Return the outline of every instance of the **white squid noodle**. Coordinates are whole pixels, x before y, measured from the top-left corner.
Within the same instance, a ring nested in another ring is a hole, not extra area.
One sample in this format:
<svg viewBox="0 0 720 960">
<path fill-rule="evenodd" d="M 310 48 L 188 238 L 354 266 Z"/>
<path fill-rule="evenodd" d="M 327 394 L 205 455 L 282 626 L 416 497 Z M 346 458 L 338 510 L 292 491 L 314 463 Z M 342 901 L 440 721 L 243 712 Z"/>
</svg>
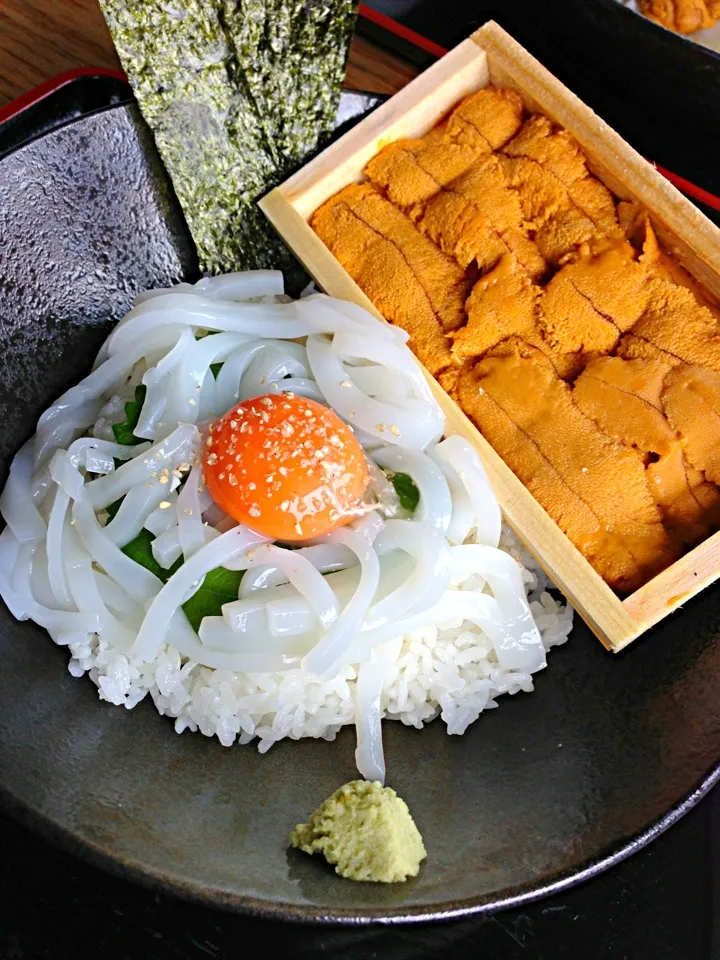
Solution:
<svg viewBox="0 0 720 960">
<path fill-rule="evenodd" d="M 498 547 L 502 515 L 473 446 L 460 437 L 442 438 L 446 420 L 420 367 L 407 349 L 407 333 L 380 321 L 359 306 L 314 293 L 286 303 L 281 273 L 261 270 L 213 277 L 137 296 L 133 308 L 108 337 L 89 376 L 61 396 L 40 418 L 36 435 L 15 455 L 0 503 L 7 527 L 0 536 L 0 593 L 15 617 L 37 621 L 60 644 L 85 644 L 100 635 L 104 647 L 149 663 L 168 645 L 191 664 L 242 673 L 278 673 L 301 669 L 326 682 L 345 664 L 358 666 L 354 695 L 358 769 L 367 779 L 385 781 L 381 726 L 383 693 L 406 634 L 423 627 L 472 623 L 486 635 L 502 669 L 526 675 L 545 666 L 545 651 L 527 601 L 519 565 Z M 331 406 L 350 426 L 365 452 L 370 479 L 361 519 L 293 549 L 273 543 L 227 516 L 204 489 L 200 459 L 207 424 L 246 398 L 285 391 Z M 245 572 L 236 597 L 193 629 L 182 608 L 217 566 Z M 129 446 L 91 436 L 93 429 L 109 437 L 107 409 L 118 409 L 139 382 L 146 389 L 134 435 L 143 442 Z M 150 533 L 152 557 L 166 571 L 182 560 L 176 572 L 162 580 L 122 551 L 144 529 Z M 409 516 L 386 472 L 408 474 L 419 490 L 418 508 Z M 469 578 L 481 578 L 486 590 L 461 588 Z M 105 511 L 121 499 L 112 520 Z"/>
</svg>

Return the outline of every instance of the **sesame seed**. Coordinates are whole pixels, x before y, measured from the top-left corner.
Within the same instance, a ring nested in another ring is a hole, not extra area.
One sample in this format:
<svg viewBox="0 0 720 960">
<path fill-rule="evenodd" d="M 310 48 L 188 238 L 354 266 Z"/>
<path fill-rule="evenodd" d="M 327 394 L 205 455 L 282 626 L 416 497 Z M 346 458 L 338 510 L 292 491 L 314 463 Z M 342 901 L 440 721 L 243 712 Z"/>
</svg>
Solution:
<svg viewBox="0 0 720 960">
<path fill-rule="evenodd" d="M 213 439 L 212 437 L 208 437 L 206 441 L 206 446 L 210 449 L 213 445 Z"/>
<path fill-rule="evenodd" d="M 229 482 L 231 486 L 236 486 L 238 485 L 238 481 L 234 474 L 230 473 L 228 477 Z"/>
<path fill-rule="evenodd" d="M 288 471 L 286 467 L 280 467 L 279 470 L 279 474 L 280 472 L 281 476 L 285 477 L 288 475 Z"/>
<path fill-rule="evenodd" d="M 198 405 L 197 404 L 197 402 L 195 398 L 191 397 L 188 401 L 189 405 L 194 406 Z"/>
<path fill-rule="evenodd" d="M 221 480 L 225 479 L 226 475 L 225 472 L 221 472 L 218 478 Z"/>
<path fill-rule="evenodd" d="M 588 468 L 586 467 L 582 467 L 582 471 L 583 473 L 587 473 L 588 472 Z"/>
<path fill-rule="evenodd" d="M 400 436 L 400 432 L 399 428 L 395 425 L 391 425 L 390 428 L 390 433 L 397 437 Z"/>
<path fill-rule="evenodd" d="M 260 510 L 257 506 L 254 505 L 250 507 L 249 511 L 248 511 L 250 516 L 255 517 L 255 518 L 260 516 L 261 515 L 261 511 Z"/>
<path fill-rule="evenodd" d="M 247 490 L 253 491 L 257 488 L 255 482 L 250 482 L 247 486 Z"/>
<path fill-rule="evenodd" d="M 296 523 L 295 525 L 295 529 L 296 533 L 300 536 L 302 536 L 303 530 L 302 532 L 302 527 L 300 523 Z"/>
<path fill-rule="evenodd" d="M 272 407 L 273 406 L 273 402 L 272 398 L 266 396 L 266 397 L 261 398 L 261 402 L 264 406 L 268 407 Z M 264 377 L 262 381 L 264 384 Z"/>
<path fill-rule="evenodd" d="M 238 424 L 236 420 L 231 420 L 230 423 L 231 430 L 236 430 L 238 426 Z"/>
<path fill-rule="evenodd" d="M 162 501 L 161 501 L 158 508 L 163 510 L 171 507 L 172 505 L 170 501 L 166 500 Z"/>
<path fill-rule="evenodd" d="M 346 380 L 340 382 L 340 387 L 345 388 L 351 388 L 352 385 L 350 381 Z"/>
<path fill-rule="evenodd" d="M 283 501 L 280 505 L 280 507 L 281 511 L 286 512 L 288 511 L 290 505 L 289 501 Z"/>
<path fill-rule="evenodd" d="M 161 476 L 158 481 L 162 484 L 167 484 L 169 481 L 169 477 L 167 476 Z"/>
<path fill-rule="evenodd" d="M 306 409 L 303 414 L 307 417 L 312 417 L 313 413 L 314 412 L 310 409 Z"/>
<path fill-rule="evenodd" d="M 184 514 L 189 516 L 193 513 L 192 509 L 188 508 L 185 508 L 184 510 Z"/>
<path fill-rule="evenodd" d="M 478 395 L 484 395 L 485 392 L 483 388 L 482 387 L 478 387 Z"/>
<path fill-rule="evenodd" d="M 376 429 L 380 432 L 385 432 L 387 426 L 383 423 L 379 423 L 376 425 Z"/>
<path fill-rule="evenodd" d="M 281 427 L 281 432 L 284 437 L 289 438 L 294 432 L 294 428 L 288 423 L 283 423 Z"/>
</svg>

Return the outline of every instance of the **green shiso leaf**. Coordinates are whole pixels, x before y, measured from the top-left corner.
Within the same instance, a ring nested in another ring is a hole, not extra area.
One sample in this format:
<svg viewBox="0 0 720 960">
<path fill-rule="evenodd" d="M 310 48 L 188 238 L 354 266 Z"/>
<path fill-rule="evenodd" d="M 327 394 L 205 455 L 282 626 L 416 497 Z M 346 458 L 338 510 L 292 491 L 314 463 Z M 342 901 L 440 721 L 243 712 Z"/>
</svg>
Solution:
<svg viewBox="0 0 720 960">
<path fill-rule="evenodd" d="M 203 618 L 207 616 L 220 616 L 222 605 L 237 599 L 239 586 L 243 571 L 230 571 L 223 567 L 218 567 L 208 572 L 196 593 L 183 605 L 183 609 L 192 627 L 197 631 Z M 122 548 L 123 553 L 150 571 L 164 583 L 183 565 L 182 556 L 167 570 L 159 566 L 152 553 L 152 543 L 155 538 L 148 530 L 143 529 L 136 537 Z"/>
<path fill-rule="evenodd" d="M 167 570 L 158 564 L 153 555 L 151 545 L 155 538 L 149 531 L 143 528 L 137 536 L 122 548 L 122 552 L 157 576 L 164 584 L 181 565 L 183 561 L 182 556 Z"/>
<path fill-rule="evenodd" d="M 220 616 L 222 605 L 238 599 L 238 590 L 244 571 L 230 571 L 223 567 L 219 567 L 207 573 L 201 586 L 195 594 L 183 605 L 183 609 L 192 627 L 197 631 L 203 618 L 207 616 Z"/>
<path fill-rule="evenodd" d="M 138 385 L 135 389 L 134 400 L 130 401 L 125 404 L 125 420 L 119 423 L 114 424 L 112 428 L 115 439 L 118 443 L 126 445 L 135 445 L 145 442 L 140 438 L 136 437 L 133 432 L 138 423 L 143 403 L 144 403 L 147 388 L 143 385 Z"/>
<path fill-rule="evenodd" d="M 420 496 L 419 490 L 410 476 L 403 473 L 394 473 L 389 476 L 397 493 L 402 507 L 409 512 L 414 512 L 419 504 Z"/>
</svg>

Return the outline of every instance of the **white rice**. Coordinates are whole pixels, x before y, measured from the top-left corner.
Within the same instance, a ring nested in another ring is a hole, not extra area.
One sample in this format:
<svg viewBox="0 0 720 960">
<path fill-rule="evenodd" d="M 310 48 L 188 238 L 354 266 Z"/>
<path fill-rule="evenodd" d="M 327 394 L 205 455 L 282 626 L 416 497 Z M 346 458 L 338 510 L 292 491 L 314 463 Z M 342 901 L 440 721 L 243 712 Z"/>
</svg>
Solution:
<svg viewBox="0 0 720 960">
<path fill-rule="evenodd" d="M 333 740 L 342 726 L 354 723 L 353 693 L 357 669 L 346 665 L 334 680 L 324 683 L 298 669 L 275 674 L 244 674 L 211 669 L 184 659 L 168 644 L 152 663 L 133 661 L 96 636 L 88 643 L 70 645 L 69 673 L 78 678 L 87 672 L 99 689 L 100 699 L 131 709 L 149 694 L 159 713 L 174 718 L 177 733 L 190 730 L 217 737 L 224 746 L 256 740 L 262 754 L 280 739 L 310 737 Z M 405 636 L 397 659 L 389 666 L 381 700 L 384 717 L 418 727 L 440 715 L 450 734 L 463 734 L 483 710 L 496 707 L 498 695 L 533 691 L 532 675 L 500 668 L 489 640 L 479 628 L 465 621 L 415 631 Z M 500 545 L 520 563 L 533 614 L 547 650 L 566 641 L 572 628 L 573 612 L 571 606 L 556 601 L 547 591 L 550 582 L 510 530 L 505 527 Z M 468 580 L 464 588 L 474 587 Z"/>
</svg>

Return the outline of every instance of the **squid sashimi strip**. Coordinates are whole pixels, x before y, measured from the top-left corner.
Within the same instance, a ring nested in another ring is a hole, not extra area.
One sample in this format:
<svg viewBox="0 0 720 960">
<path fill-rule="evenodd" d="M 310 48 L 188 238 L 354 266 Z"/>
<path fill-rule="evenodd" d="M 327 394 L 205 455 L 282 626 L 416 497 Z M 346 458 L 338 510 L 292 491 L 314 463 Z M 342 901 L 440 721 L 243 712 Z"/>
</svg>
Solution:
<svg viewBox="0 0 720 960">
<path fill-rule="evenodd" d="M 217 333 L 206 336 L 197 342 L 191 335 L 191 342 L 183 353 L 178 366 L 171 376 L 166 390 L 167 404 L 163 418 L 163 432 L 168 432 L 182 422 L 197 422 L 199 413 L 199 399 L 205 380 L 209 378 L 209 382 L 215 383 L 210 367 L 212 363 L 223 362 L 236 350 L 242 348 L 247 341 L 247 336 L 235 333 Z"/>
<path fill-rule="evenodd" d="M 435 446 L 433 453 L 435 457 L 440 457 L 453 467 L 465 487 L 473 507 L 477 523 L 477 541 L 491 547 L 497 547 L 500 540 L 502 521 L 500 508 L 484 469 L 473 447 L 460 436 L 454 435 L 443 440 Z"/>
<path fill-rule="evenodd" d="M 247 343 L 239 347 L 228 356 L 219 372 L 216 382 L 216 403 L 219 413 L 225 412 L 238 402 L 240 398 L 242 380 L 253 359 L 276 342 L 272 340 L 248 338 Z"/>
<path fill-rule="evenodd" d="M 134 445 L 126 445 L 106 440 L 88 436 L 84 436 L 75 440 L 67 449 L 67 453 L 74 466 L 83 468 L 92 473 L 102 474 L 111 472 L 115 469 L 114 458 L 125 460 L 141 454 L 150 448 L 150 444 L 146 443 Z"/>
<path fill-rule="evenodd" d="M 374 542 L 375 550 L 381 556 L 393 551 L 402 551 L 410 556 L 414 562 L 410 573 L 401 585 L 370 607 L 364 621 L 364 629 L 371 629 L 391 620 L 396 620 L 418 608 L 425 609 L 434 606 L 449 587 L 452 570 L 452 555 L 447 540 L 441 531 L 430 526 L 409 520 L 389 520 Z"/>
<path fill-rule="evenodd" d="M 32 558 L 30 570 L 30 587 L 32 595 L 39 603 L 52 609 L 74 609 L 74 603 L 68 607 L 58 604 L 49 582 L 48 569 L 48 558 L 44 543 L 36 543 Z"/>
<path fill-rule="evenodd" d="M 297 315 L 294 302 L 283 304 L 251 303 L 233 303 L 189 295 L 179 294 L 158 297 L 134 308 L 109 337 L 107 348 L 110 358 L 136 343 L 141 339 L 161 328 L 180 323 L 202 329 L 290 339 L 306 335 L 310 332 L 311 326 Z"/>
<path fill-rule="evenodd" d="M 305 347 L 291 342 L 280 342 L 269 345 L 253 359 L 242 380 L 240 399 L 247 399 L 269 392 L 270 384 L 275 381 L 282 380 L 286 377 L 310 378 L 310 371 Z M 286 389 L 283 384 L 279 389 Z"/>
<path fill-rule="evenodd" d="M 156 479 L 152 475 L 164 468 L 169 471 L 185 461 L 192 461 L 199 451 L 200 435 L 195 424 L 181 424 L 171 435 L 155 444 L 144 454 L 125 463 L 112 473 L 95 479 L 86 485 L 85 491 L 94 509 L 104 508 L 126 494 L 134 485 Z"/>
<path fill-rule="evenodd" d="M 62 418 L 83 405 L 115 390 L 138 361 L 158 350 L 165 352 L 180 336 L 184 328 L 178 324 L 155 331 L 148 331 L 142 342 L 134 343 L 132 350 L 120 352 L 106 360 L 85 378 L 67 391 L 38 419 L 38 438 L 41 434 L 43 429 L 56 419 Z M 96 419 L 97 414 L 84 422 L 91 423 Z"/>
<path fill-rule="evenodd" d="M 99 564 L 107 574 L 117 581 L 133 599 L 143 603 L 156 595 L 162 586 L 161 582 L 155 575 L 126 555 L 122 551 L 107 535 L 98 522 L 91 503 L 87 498 L 74 501 L 72 513 L 75 523 L 74 527 L 84 546 L 95 562 Z"/>
<path fill-rule="evenodd" d="M 144 523 L 144 528 L 157 537 L 158 536 L 177 524 L 177 492 L 169 492 L 164 502 L 168 505 L 161 507 L 159 506 L 149 514 Z"/>
<path fill-rule="evenodd" d="M 202 291 L 205 296 L 214 299 L 224 299 L 234 301 L 240 301 L 257 297 L 284 296 L 284 280 L 283 273 L 278 270 L 264 270 L 260 269 L 237 272 L 232 272 L 220 276 L 204 277 L 195 284 L 195 289 Z"/>
<path fill-rule="evenodd" d="M 361 664 L 354 691 L 355 719 L 357 743 L 355 754 L 356 765 L 361 775 L 368 781 L 384 784 L 386 770 L 382 734 L 381 698 L 383 687 L 388 677 L 388 667 L 398 658 L 402 645 L 402 638 L 398 637 L 377 646 L 373 649 L 371 661 Z"/>
<path fill-rule="evenodd" d="M 493 645 L 502 643 L 506 635 L 505 623 L 498 603 L 493 597 L 475 592 L 449 589 L 445 592 L 437 604 L 428 609 L 412 612 L 408 616 L 386 622 L 381 626 L 359 631 L 343 659 L 344 663 L 358 664 L 366 661 L 376 645 L 397 637 L 401 637 L 416 630 L 434 626 L 441 627 L 448 624 L 455 624 L 465 619 L 476 624 L 484 631 Z"/>
<path fill-rule="evenodd" d="M 281 392 L 292 393 L 325 405 L 325 399 L 317 384 L 314 380 L 307 378 L 295 378 L 285 378 L 281 380 L 272 381 L 268 384 L 269 388 L 267 392 Z"/>
<path fill-rule="evenodd" d="M 438 419 L 442 419 L 442 414 L 425 378 L 412 354 L 405 347 L 383 342 L 375 337 L 339 332 L 333 338 L 331 349 L 336 356 L 343 358 L 359 358 L 365 361 L 372 361 L 385 371 L 390 382 L 397 381 L 399 373 L 412 390 L 415 396 L 435 409 Z"/>
<path fill-rule="evenodd" d="M 69 609 L 74 605 L 69 590 L 64 570 L 64 542 L 66 537 L 67 517 L 67 509 L 71 499 L 66 492 L 57 486 L 49 518 L 47 531 L 46 550 L 48 561 L 48 577 L 51 589 L 59 607 Z"/>
<path fill-rule="evenodd" d="M 359 524 L 355 527 L 342 527 L 325 536 L 326 542 L 337 543 L 347 546 L 357 555 L 361 568 L 361 573 L 357 589 L 334 624 L 327 630 L 302 662 L 303 668 L 310 673 L 326 678 L 339 664 L 361 625 L 378 587 L 380 572 L 378 555 L 373 548 L 373 541 L 384 524 L 378 516 L 373 521 Z"/>
<path fill-rule="evenodd" d="M 445 532 L 446 539 L 453 545 L 462 544 L 467 538 L 476 522 L 476 514 L 466 486 L 453 466 L 436 453 L 436 448 L 428 450 L 428 454 L 442 471 L 446 479 L 450 493 L 452 505 L 452 511 L 449 524 Z"/>
<path fill-rule="evenodd" d="M 407 380 L 401 377 L 396 377 L 387 369 L 376 365 L 368 366 L 356 366 L 351 367 L 352 380 L 361 391 L 375 399 L 385 402 L 397 402 L 411 397 L 412 389 Z"/>
<path fill-rule="evenodd" d="M 172 476 L 172 483 L 163 484 L 156 479 L 131 487 L 123 499 L 117 512 L 110 522 L 103 528 L 105 535 L 117 545 L 123 547 L 135 538 L 143 528 L 149 515 L 153 513 L 165 499 L 172 487 L 179 484 L 178 477 Z"/>
<path fill-rule="evenodd" d="M 19 542 L 23 543 L 44 539 L 47 532 L 46 524 L 33 501 L 31 489 L 32 455 L 32 439 L 24 444 L 11 463 L 7 482 L 0 498 L 0 510 L 8 525 Z"/>
<path fill-rule="evenodd" d="M 300 661 L 300 654 L 292 652 L 293 648 L 287 642 L 277 649 L 267 648 L 249 651 L 215 650 L 200 641 L 180 609 L 171 620 L 168 631 L 172 638 L 172 645 L 181 655 L 210 668 L 245 673 L 276 673 L 298 668 Z M 223 638 L 218 642 L 237 645 L 239 638 L 220 617 L 205 617 L 200 627 L 205 637 Z M 286 648 L 291 652 L 285 653 L 281 651 Z M 212 621 L 206 628 L 207 621 Z"/>
<path fill-rule="evenodd" d="M 0 568 L 0 592 L 13 615 L 20 620 L 31 619 L 47 630 L 54 638 L 56 634 L 81 634 L 86 638 L 88 634 L 100 631 L 100 619 L 96 614 L 75 611 L 55 610 L 40 604 L 33 597 L 30 584 L 31 567 L 33 560 L 34 546 L 30 543 L 19 546 L 15 561 L 11 568 L 4 562 Z M 12 582 L 7 576 L 12 568 Z M 9 550 L 13 548 L 8 544 Z"/>
<path fill-rule="evenodd" d="M 196 422 L 205 422 L 226 411 L 219 408 L 217 398 L 218 394 L 216 381 L 212 371 L 208 370 L 203 381 L 197 398 L 198 412 Z"/>
<path fill-rule="evenodd" d="M 153 599 L 133 646 L 133 655 L 147 662 L 155 658 L 163 646 L 171 619 L 177 610 L 197 591 L 205 574 L 246 552 L 250 548 L 268 539 L 242 526 L 237 526 L 205 545 L 179 568 Z"/>
<path fill-rule="evenodd" d="M 297 663 L 298 658 L 308 651 L 311 641 L 307 635 L 292 635 L 274 636 L 268 631 L 266 626 L 257 626 L 250 635 L 244 635 L 232 629 L 224 618 L 210 616 L 204 618 L 200 626 L 199 634 L 202 644 L 210 650 L 219 652 L 256 655 L 270 653 L 287 659 L 288 664 Z"/>
<path fill-rule="evenodd" d="M 352 376 L 336 356 L 332 354 L 331 343 L 326 337 L 312 336 L 307 339 L 307 355 L 314 377 L 325 398 L 325 402 L 349 423 L 386 442 L 401 444 L 404 448 L 421 449 L 441 436 L 445 417 L 433 406 L 421 400 L 413 399 L 391 403 L 381 402 L 364 394 L 352 381 Z"/>
<path fill-rule="evenodd" d="M 199 465 L 194 465 L 178 496 L 177 514 L 178 520 L 178 534 L 180 545 L 186 561 L 202 547 L 205 541 L 199 492 L 199 488 L 202 472 Z"/>
<path fill-rule="evenodd" d="M 84 478 L 71 459 L 67 451 L 63 450 L 56 450 L 49 464 L 50 475 L 52 479 L 71 499 L 76 500 L 83 496 L 84 486 Z"/>
<path fill-rule="evenodd" d="M 174 346 L 160 359 L 156 365 L 149 368 L 142 377 L 142 383 L 146 388 L 145 396 L 134 432 L 136 436 L 152 440 L 156 439 L 167 403 L 169 380 L 178 368 L 190 345 L 196 342 L 191 330 L 184 326 Z"/>
<path fill-rule="evenodd" d="M 378 339 L 390 344 L 398 342 L 396 328 L 384 323 L 362 308 L 348 302 L 334 299 L 321 294 L 314 294 L 296 302 L 296 311 L 308 324 L 310 328 L 309 332 L 317 334 L 335 334 L 342 331 L 362 335 L 370 334 Z"/>
<path fill-rule="evenodd" d="M 141 624 L 145 611 L 140 605 L 134 602 L 116 581 L 100 571 L 93 570 L 93 574 L 99 595 L 104 605 L 110 610 L 121 616 L 126 624 L 136 631 Z"/>
<path fill-rule="evenodd" d="M 307 547 L 303 547 L 293 551 L 293 555 L 305 557 L 322 574 L 327 574 L 344 569 L 357 562 L 353 552 L 342 544 L 320 543 Z M 253 569 L 249 569 L 241 581 L 239 595 L 240 599 L 247 599 L 256 591 L 277 586 L 289 582 L 287 575 L 278 565 L 258 565 Z"/>
<path fill-rule="evenodd" d="M 194 284 L 181 282 L 170 288 L 160 288 L 142 293 L 134 298 L 133 307 L 162 296 L 183 293 L 197 295 L 212 299 L 235 301 L 259 297 L 284 295 L 284 279 L 281 271 L 269 270 L 252 270 L 243 272 L 231 273 L 213 277 L 203 277 Z"/>
<path fill-rule="evenodd" d="M 171 568 L 176 561 L 183 555 L 182 547 L 180 542 L 178 525 L 175 524 L 155 538 L 151 545 L 151 551 L 154 559 L 162 568 L 167 570 Z"/>
<path fill-rule="evenodd" d="M 295 551 L 288 550 L 269 543 L 265 543 L 247 552 L 246 556 L 250 567 L 273 565 L 283 571 L 289 582 L 307 601 L 323 629 L 328 630 L 338 619 L 338 600 L 332 589 L 321 573 L 317 570 L 310 560 Z M 222 606 L 223 616 L 230 627 L 238 633 L 245 629 L 245 619 L 233 617 L 237 604 L 232 602 Z M 238 601 L 238 605 L 243 605 L 245 601 Z"/>
<path fill-rule="evenodd" d="M 66 572 L 71 593 L 79 610 L 96 615 L 99 620 L 99 632 L 113 647 L 117 647 L 124 651 L 128 650 L 134 638 L 134 632 L 112 614 L 105 605 L 96 582 L 93 569 L 93 559 L 80 545 L 75 537 L 70 536 L 66 556 Z"/>
<path fill-rule="evenodd" d="M 499 645 L 494 644 L 500 665 L 505 669 L 518 669 L 531 672 L 545 666 L 545 650 L 537 627 L 527 601 L 520 567 L 513 557 L 501 550 L 480 544 L 467 544 L 452 548 L 453 581 L 462 581 L 474 573 L 479 573 L 489 585 L 501 609 L 507 632 L 506 637 Z"/>
<path fill-rule="evenodd" d="M 33 456 L 34 470 L 38 470 L 47 463 L 56 449 L 64 449 L 71 445 L 77 434 L 85 431 L 89 424 L 95 423 L 103 405 L 102 400 L 94 399 L 64 411 L 62 415 L 50 421 L 45 426 L 38 425 L 37 433 L 33 439 Z"/>
</svg>

